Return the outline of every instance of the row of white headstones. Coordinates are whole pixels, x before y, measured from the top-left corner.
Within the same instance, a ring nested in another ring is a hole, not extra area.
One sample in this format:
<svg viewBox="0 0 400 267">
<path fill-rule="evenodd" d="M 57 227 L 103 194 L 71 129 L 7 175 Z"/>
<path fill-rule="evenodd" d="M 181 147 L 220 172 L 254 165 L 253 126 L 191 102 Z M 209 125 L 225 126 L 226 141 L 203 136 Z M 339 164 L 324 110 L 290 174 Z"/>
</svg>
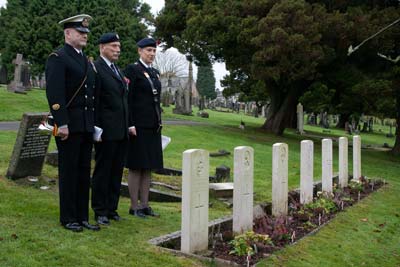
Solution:
<svg viewBox="0 0 400 267">
<path fill-rule="evenodd" d="M 208 218 L 209 196 L 209 152 L 201 149 L 191 149 L 183 152 L 182 175 L 182 210 L 181 233 L 181 252 L 190 253 L 206 250 L 208 246 Z M 233 233 L 242 233 L 252 229 L 253 223 L 253 187 L 254 153 L 253 147 L 241 146 L 234 149 L 234 181 L 233 204 Z M 272 178 L 272 215 L 277 216 L 287 215 L 288 209 L 288 145 L 284 143 L 275 143 L 273 147 Z M 303 205 L 313 200 L 313 156 L 314 150 L 312 141 L 304 139 L 301 143 L 300 200 Z M 333 157 L 332 139 L 322 139 L 322 191 L 328 193 L 333 191 L 332 179 L 333 175 L 332 161 Z M 348 141 L 346 137 L 339 137 L 339 185 L 342 188 L 348 185 Z M 353 179 L 359 180 L 361 176 L 361 136 L 353 136 Z"/>
</svg>

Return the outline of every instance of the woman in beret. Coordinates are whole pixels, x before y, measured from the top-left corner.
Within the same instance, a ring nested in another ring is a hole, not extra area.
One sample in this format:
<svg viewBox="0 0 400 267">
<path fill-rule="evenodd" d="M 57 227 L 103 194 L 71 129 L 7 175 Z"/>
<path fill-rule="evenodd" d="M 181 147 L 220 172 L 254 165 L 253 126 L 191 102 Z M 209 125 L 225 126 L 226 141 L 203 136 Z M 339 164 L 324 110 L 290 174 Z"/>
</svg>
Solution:
<svg viewBox="0 0 400 267">
<path fill-rule="evenodd" d="M 151 38 L 146 38 L 141 40 L 137 43 L 138 47 L 139 59 L 136 63 L 128 65 L 124 72 L 129 81 L 129 94 L 128 98 L 129 116 L 129 140 L 127 157 L 125 166 L 129 169 L 128 184 L 131 201 L 130 214 L 142 218 L 146 218 L 146 216 L 158 216 L 148 204 L 151 175 L 151 170 L 159 169 L 163 168 L 163 159 L 161 141 L 161 112 L 160 104 L 161 84 L 158 70 L 152 67 L 156 52 L 156 41 Z"/>
</svg>

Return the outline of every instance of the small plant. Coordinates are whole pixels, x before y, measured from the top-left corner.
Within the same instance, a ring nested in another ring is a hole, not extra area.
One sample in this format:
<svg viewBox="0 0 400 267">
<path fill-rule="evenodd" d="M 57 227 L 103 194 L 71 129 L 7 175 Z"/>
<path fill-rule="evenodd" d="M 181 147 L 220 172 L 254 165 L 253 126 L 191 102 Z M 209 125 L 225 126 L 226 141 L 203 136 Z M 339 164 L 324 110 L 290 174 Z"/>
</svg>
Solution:
<svg viewBox="0 0 400 267">
<path fill-rule="evenodd" d="M 325 212 L 327 214 L 337 211 L 337 207 L 335 203 L 331 198 L 321 195 L 321 197 L 317 198 L 314 202 L 306 204 L 305 207 L 305 208 L 310 209 L 319 213 Z"/>
<path fill-rule="evenodd" d="M 309 221 L 308 221 L 304 223 L 303 224 L 304 229 L 308 231 L 313 229 L 317 227 L 318 226 Z"/>
<path fill-rule="evenodd" d="M 351 180 L 353 181 L 350 181 L 348 185 L 352 192 L 362 192 L 364 188 L 363 189 L 363 184 L 359 181 Z"/>
<path fill-rule="evenodd" d="M 293 216 L 297 218 L 301 221 L 304 221 L 305 222 L 309 220 L 312 215 L 312 213 L 307 210 L 303 208 L 300 209 L 300 210 L 293 214 Z"/>
<path fill-rule="evenodd" d="M 233 246 L 233 250 L 230 251 L 230 254 L 234 254 L 239 256 L 243 256 L 252 255 L 255 253 L 254 249 L 257 245 L 257 243 L 260 243 L 264 245 L 268 245 L 268 244 L 272 245 L 272 241 L 268 235 L 257 234 L 252 231 L 249 231 L 245 233 L 237 236 L 233 240 L 228 243 Z"/>
</svg>

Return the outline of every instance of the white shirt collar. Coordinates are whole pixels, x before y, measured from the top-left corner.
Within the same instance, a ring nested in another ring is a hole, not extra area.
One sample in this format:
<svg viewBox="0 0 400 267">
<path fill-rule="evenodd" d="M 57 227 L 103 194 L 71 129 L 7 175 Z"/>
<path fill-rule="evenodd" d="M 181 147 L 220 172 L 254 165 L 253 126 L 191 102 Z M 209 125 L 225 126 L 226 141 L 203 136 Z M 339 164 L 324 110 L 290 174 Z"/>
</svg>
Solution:
<svg viewBox="0 0 400 267">
<path fill-rule="evenodd" d="M 103 56 L 101 54 L 101 57 L 107 64 L 111 69 L 111 66 L 112 62 Z"/>
<path fill-rule="evenodd" d="M 75 51 L 79 54 L 83 55 L 83 54 L 82 50 L 79 50 L 74 47 L 73 47 Z"/>
<path fill-rule="evenodd" d="M 141 58 L 139 59 L 142 64 L 147 68 L 151 68 L 151 65 L 148 65 L 145 63 L 144 62 Z"/>
</svg>

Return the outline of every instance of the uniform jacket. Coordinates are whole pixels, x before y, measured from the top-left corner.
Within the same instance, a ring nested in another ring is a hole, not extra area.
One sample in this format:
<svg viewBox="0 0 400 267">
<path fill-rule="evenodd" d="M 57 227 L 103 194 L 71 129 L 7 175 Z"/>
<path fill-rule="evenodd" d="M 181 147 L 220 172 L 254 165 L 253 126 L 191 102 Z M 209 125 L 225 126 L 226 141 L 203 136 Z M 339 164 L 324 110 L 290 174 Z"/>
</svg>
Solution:
<svg viewBox="0 0 400 267">
<path fill-rule="evenodd" d="M 159 73 L 156 69 L 152 68 L 147 69 L 139 60 L 138 62 L 128 65 L 124 72 L 126 77 L 130 80 L 129 87 L 129 95 L 128 99 L 129 113 L 129 127 L 133 126 L 141 128 L 158 128 L 159 124 L 155 106 L 156 104 L 160 108 L 161 83 L 159 77 Z M 151 86 L 145 75 L 148 74 L 153 82 L 154 86 L 157 91 L 157 103 L 154 102 L 154 97 Z"/>
<path fill-rule="evenodd" d="M 123 77 L 124 77 L 119 71 L 119 76 L 114 72 L 101 57 L 94 62 L 98 75 L 98 81 L 96 91 L 96 114 L 95 125 L 103 129 L 102 140 L 121 140 L 128 137 L 128 86 Z"/>
<path fill-rule="evenodd" d="M 91 64 L 87 59 L 85 55 L 79 55 L 72 46 L 66 44 L 54 52 L 50 55 L 47 61 L 45 73 L 46 77 L 46 93 L 51 112 L 57 125 L 68 125 L 69 131 L 71 133 L 93 132 L 94 126 L 94 92 L 96 79 L 94 70 Z M 78 94 L 73 100 L 67 109 L 66 105 L 80 86 L 87 73 L 87 78 Z"/>
</svg>

